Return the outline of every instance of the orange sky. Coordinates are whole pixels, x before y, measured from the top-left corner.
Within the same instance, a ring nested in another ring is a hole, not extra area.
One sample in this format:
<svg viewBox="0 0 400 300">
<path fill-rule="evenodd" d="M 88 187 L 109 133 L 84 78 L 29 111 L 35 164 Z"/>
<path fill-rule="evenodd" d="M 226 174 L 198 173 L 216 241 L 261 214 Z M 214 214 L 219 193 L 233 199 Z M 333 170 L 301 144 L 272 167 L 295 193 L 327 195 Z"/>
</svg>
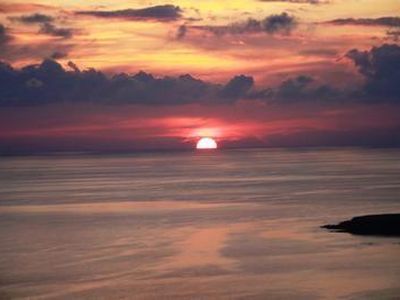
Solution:
<svg viewBox="0 0 400 300">
<path fill-rule="evenodd" d="M 277 87 L 286 81 L 301 75 L 313 77 L 312 86 L 326 86 L 341 89 L 349 95 L 358 95 L 346 92 L 351 88 L 361 86 L 367 81 L 365 75 L 346 54 L 349 50 L 368 51 L 385 43 L 399 45 L 398 37 L 387 32 L 399 30 L 400 25 L 391 26 L 381 23 L 340 25 L 330 21 L 345 18 L 375 20 L 381 17 L 398 17 L 400 13 L 400 2 L 396 0 L 342 0 L 298 1 L 312 3 L 292 3 L 297 1 L 227 0 L 114 1 L 108 0 L 84 1 L 39 0 L 35 1 L 15 0 L 0 3 L 0 23 L 4 28 L 0 42 L 0 59 L 17 69 L 30 64 L 37 64 L 47 58 L 56 59 L 67 71 L 77 74 L 82 70 L 94 68 L 110 76 L 119 73 L 133 74 L 143 70 L 159 77 L 187 74 L 210 83 L 224 85 L 234 76 L 244 74 L 254 79 L 252 90 L 260 91 Z M 196 104 L 151 105 L 109 106 L 97 108 L 78 105 L 61 104 L 48 107 L 3 108 L 0 135 L 0 148 L 11 148 L 22 143 L 41 144 L 54 144 L 82 143 L 72 140 L 91 137 L 95 145 L 104 137 L 128 144 L 132 140 L 145 140 L 143 147 L 150 145 L 160 146 L 164 140 L 170 138 L 172 144 L 192 145 L 199 136 L 212 136 L 227 144 L 249 139 L 250 143 L 268 143 L 268 136 L 290 136 L 298 132 L 346 132 L 350 129 L 354 132 L 392 130 L 400 125 L 395 116 L 399 109 L 397 103 L 376 103 L 370 104 L 351 102 L 346 104 L 338 100 L 320 105 L 319 101 L 290 104 L 265 103 L 254 94 L 222 105 Z M 287 24 L 265 31 L 250 26 L 250 19 L 260 25 L 271 16 L 288 17 Z M 143 9 L 165 6 L 166 10 L 150 16 Z"/>
<path fill-rule="evenodd" d="M 225 79 L 234 74 L 244 72 L 261 78 L 278 76 L 292 72 L 311 71 L 319 65 L 335 63 L 350 47 L 365 48 L 375 45 L 379 45 L 386 36 L 387 27 L 337 26 L 317 23 L 339 18 L 369 18 L 392 15 L 400 10 L 400 3 L 396 0 L 332 0 L 330 4 L 297 4 L 281 2 L 269 2 L 241 0 L 233 1 L 229 0 L 213 1 L 209 0 L 195 1 L 89 1 L 70 1 L 38 0 L 33 3 L 18 0 L 5 2 L 1 6 L 5 12 L 0 15 L 0 19 L 10 30 L 16 38 L 13 42 L 20 47 L 28 45 L 36 50 L 21 56 L 9 57 L 15 63 L 21 65 L 37 61 L 57 50 L 67 52 L 68 56 L 59 61 L 65 63 L 70 59 L 82 67 L 93 67 L 105 70 L 132 72 L 142 69 L 159 74 L 174 74 L 189 73 L 205 78 L 218 78 Z M 183 39 L 176 39 L 176 33 L 179 26 L 185 24 L 189 27 L 203 26 L 224 25 L 252 18 L 261 19 L 265 16 L 287 12 L 295 16 L 300 24 L 289 36 L 269 35 L 264 34 L 228 36 L 220 37 L 190 28 Z M 171 4 L 181 7 L 183 17 L 170 22 L 160 22 L 153 20 L 144 20 L 104 19 L 83 15 L 75 15 L 76 11 L 98 10 L 107 11 L 122 9 L 134 9 L 166 4 Z M 56 18 L 57 26 L 71 28 L 75 31 L 72 39 L 65 39 L 37 34 L 38 26 L 10 21 L 11 17 L 30 13 L 48 14 Z M 316 48 L 331 51 L 331 56 L 311 53 Z M 335 66 L 341 70 L 346 70 L 345 63 Z"/>
</svg>

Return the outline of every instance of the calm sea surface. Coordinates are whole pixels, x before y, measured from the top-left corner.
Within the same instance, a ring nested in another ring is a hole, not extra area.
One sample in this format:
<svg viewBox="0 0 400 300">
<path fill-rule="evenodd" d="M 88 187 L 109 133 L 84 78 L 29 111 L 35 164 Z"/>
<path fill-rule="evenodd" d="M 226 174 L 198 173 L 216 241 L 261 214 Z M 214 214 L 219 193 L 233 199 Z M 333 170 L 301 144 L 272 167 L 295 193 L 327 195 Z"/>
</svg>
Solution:
<svg viewBox="0 0 400 300">
<path fill-rule="evenodd" d="M 319 228 L 322 224 L 335 223 L 353 216 L 374 213 L 400 212 L 400 150 L 362 149 L 323 149 L 301 150 L 274 149 L 270 150 L 223 150 L 199 152 L 157 152 L 127 155 L 92 155 L 17 157 L 0 157 L 0 299 L 400 299 L 400 238 L 359 237 L 344 233 L 331 233 Z"/>
</svg>

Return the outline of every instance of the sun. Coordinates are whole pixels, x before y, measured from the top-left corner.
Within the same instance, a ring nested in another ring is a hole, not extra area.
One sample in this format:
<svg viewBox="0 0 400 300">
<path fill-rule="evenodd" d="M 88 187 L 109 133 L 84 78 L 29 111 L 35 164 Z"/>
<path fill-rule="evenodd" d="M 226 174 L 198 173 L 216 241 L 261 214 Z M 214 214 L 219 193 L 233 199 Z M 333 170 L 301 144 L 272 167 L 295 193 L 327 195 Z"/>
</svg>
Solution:
<svg viewBox="0 0 400 300">
<path fill-rule="evenodd" d="M 209 137 L 203 137 L 197 142 L 196 149 L 215 149 L 217 148 L 217 144 L 215 140 Z"/>
</svg>

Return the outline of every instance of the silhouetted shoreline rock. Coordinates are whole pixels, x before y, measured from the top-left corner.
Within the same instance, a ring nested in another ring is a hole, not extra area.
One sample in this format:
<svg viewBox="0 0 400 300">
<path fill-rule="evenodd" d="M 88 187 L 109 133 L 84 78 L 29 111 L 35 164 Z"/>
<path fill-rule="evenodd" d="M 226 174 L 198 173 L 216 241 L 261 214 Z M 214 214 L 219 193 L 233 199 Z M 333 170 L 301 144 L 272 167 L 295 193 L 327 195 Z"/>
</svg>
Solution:
<svg viewBox="0 0 400 300">
<path fill-rule="evenodd" d="M 362 235 L 389 236 L 396 236 L 400 237 L 400 214 L 382 214 L 380 215 L 371 215 L 361 216 L 355 217 L 350 220 L 344 221 L 338 224 L 334 225 L 325 225 L 320 227 L 327 229 L 337 232 L 345 232 L 353 234 Z"/>
</svg>

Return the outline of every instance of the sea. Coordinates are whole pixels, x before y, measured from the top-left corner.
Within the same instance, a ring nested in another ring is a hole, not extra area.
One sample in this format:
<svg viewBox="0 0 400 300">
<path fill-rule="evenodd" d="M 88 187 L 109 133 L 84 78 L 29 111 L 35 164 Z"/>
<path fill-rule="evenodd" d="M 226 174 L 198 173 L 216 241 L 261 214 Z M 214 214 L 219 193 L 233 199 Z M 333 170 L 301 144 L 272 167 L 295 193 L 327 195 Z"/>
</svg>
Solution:
<svg viewBox="0 0 400 300">
<path fill-rule="evenodd" d="M 361 236 L 329 231 L 320 227 L 361 215 L 400 212 L 400 149 L 335 148 L 277 149 L 229 149 L 182 151 L 156 151 L 125 154 L 64 154 L 0 157 L 0 299 L 297 299 L 400 299 L 400 238 Z"/>
</svg>

